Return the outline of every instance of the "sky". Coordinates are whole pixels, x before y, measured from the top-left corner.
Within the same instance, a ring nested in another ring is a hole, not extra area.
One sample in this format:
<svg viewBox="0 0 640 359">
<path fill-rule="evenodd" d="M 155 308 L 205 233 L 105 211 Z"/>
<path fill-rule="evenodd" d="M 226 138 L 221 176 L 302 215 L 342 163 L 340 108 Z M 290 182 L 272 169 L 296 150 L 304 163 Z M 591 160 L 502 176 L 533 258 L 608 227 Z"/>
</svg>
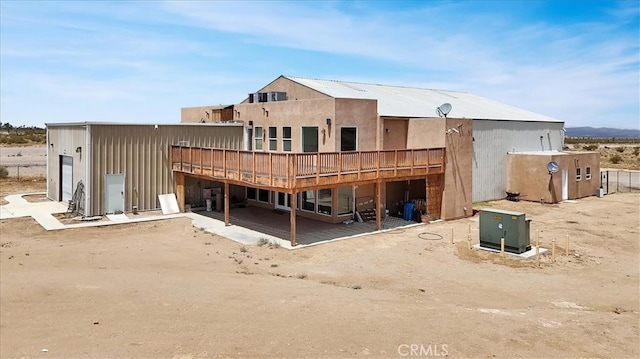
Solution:
<svg viewBox="0 0 640 359">
<path fill-rule="evenodd" d="M 238 103 L 281 75 L 468 92 L 564 121 L 566 127 L 590 126 L 640 129 L 640 1 L 248 1 L 107 1 L 1 1 L 0 6 L 0 121 L 15 126 L 42 126 L 46 123 L 97 121 L 151 123 L 179 123 L 181 107 Z"/>
</svg>

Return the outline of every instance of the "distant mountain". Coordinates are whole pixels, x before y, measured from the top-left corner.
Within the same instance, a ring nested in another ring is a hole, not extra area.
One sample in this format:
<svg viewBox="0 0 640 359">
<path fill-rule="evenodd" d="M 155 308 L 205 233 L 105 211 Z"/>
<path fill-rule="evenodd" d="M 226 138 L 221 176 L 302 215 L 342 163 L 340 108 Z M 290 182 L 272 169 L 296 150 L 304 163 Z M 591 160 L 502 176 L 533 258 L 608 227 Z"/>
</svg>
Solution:
<svg viewBox="0 0 640 359">
<path fill-rule="evenodd" d="M 582 127 L 567 127 L 565 135 L 567 137 L 580 137 L 603 138 L 640 138 L 640 130 L 630 129 L 604 128 Z"/>
</svg>

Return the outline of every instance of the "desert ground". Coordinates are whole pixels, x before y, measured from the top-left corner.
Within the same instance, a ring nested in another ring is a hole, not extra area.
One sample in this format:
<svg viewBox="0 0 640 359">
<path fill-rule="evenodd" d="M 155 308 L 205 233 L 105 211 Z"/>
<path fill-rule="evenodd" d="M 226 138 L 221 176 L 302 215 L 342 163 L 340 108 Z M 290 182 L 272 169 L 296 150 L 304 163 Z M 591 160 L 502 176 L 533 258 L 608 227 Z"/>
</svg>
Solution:
<svg viewBox="0 0 640 359">
<path fill-rule="evenodd" d="M 39 145 L 7 146 L 0 146 L 0 166 L 6 166 L 8 170 L 9 176 L 17 176 L 17 175 L 30 177 L 37 176 L 46 176 L 46 150 L 45 145 Z"/>
<path fill-rule="evenodd" d="M 616 193 L 603 198 L 589 197 L 573 203 L 550 204 L 498 201 L 482 205 L 525 212 L 532 221 L 532 234 L 539 230 L 541 245 L 548 248 L 556 241 L 556 262 L 549 251 L 537 262 L 468 248 L 467 232 L 470 225 L 473 243 L 478 243 L 478 216 L 461 220 L 427 224 L 294 250 L 264 246 L 246 246 L 193 228 L 187 218 L 142 223 L 47 232 L 30 219 L 0 220 L 0 358 L 193 358 L 216 357 L 269 358 L 369 357 L 374 358 L 429 357 L 509 357 L 636 358 L 640 356 L 640 193 Z M 2 182 L 2 193 L 25 188 Z M 23 182 L 31 191 L 43 186 L 42 182 Z M 568 257 L 564 255 L 566 235 L 570 241 Z M 450 242 L 453 228 L 455 244 Z"/>
</svg>

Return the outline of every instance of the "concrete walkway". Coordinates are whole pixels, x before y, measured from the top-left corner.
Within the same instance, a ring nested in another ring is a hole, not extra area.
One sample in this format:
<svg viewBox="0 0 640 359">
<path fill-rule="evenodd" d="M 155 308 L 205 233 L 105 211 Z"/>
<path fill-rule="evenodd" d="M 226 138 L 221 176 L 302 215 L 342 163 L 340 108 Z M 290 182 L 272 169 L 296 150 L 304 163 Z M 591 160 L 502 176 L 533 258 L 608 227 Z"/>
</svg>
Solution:
<svg viewBox="0 0 640 359">
<path fill-rule="evenodd" d="M 22 194 L 10 195 L 5 198 L 9 203 L 0 207 L 0 219 L 5 219 L 25 217 L 32 217 L 47 231 L 54 230 L 113 225 L 153 221 L 186 217 L 191 219 L 193 226 L 209 233 L 215 234 L 245 245 L 256 245 L 263 241 L 288 249 L 297 249 L 374 233 L 381 233 L 399 228 L 396 226 L 385 230 L 374 232 L 367 230 L 356 232 L 350 231 L 348 227 L 342 226 L 338 235 L 334 235 L 325 240 L 318 239 L 307 243 L 299 243 L 293 248 L 289 240 L 280 238 L 277 231 L 270 234 L 261 232 L 247 228 L 251 223 L 234 217 L 235 221 L 246 226 L 232 225 L 226 226 L 223 220 L 217 219 L 191 212 L 165 215 L 137 215 L 127 214 L 115 216 L 101 220 L 70 224 L 62 224 L 53 214 L 66 213 L 67 207 L 64 203 L 51 201 L 29 202 L 23 196 L 36 195 L 45 195 L 45 193 Z M 266 228 L 264 224 L 258 223 L 259 228 Z M 277 227 L 277 221 L 272 221 L 271 225 Z M 288 219 L 282 223 L 288 223 Z"/>
<path fill-rule="evenodd" d="M 70 224 L 63 224 L 53 215 L 67 212 L 67 207 L 64 203 L 51 201 L 29 202 L 23 197 L 31 195 L 45 195 L 45 193 L 28 193 L 11 195 L 4 197 L 8 204 L 0 206 L 0 219 L 31 217 L 47 231 L 122 224 L 152 221 L 186 217 L 192 219 L 192 225 L 209 233 L 219 235 L 245 245 L 256 245 L 262 239 L 279 245 L 284 248 L 293 249 L 288 241 L 236 225 L 225 226 L 224 222 L 219 220 L 189 212 L 176 214 L 148 216 L 135 216 L 127 214 L 125 220 L 121 215 L 115 220 L 104 220 Z"/>
</svg>

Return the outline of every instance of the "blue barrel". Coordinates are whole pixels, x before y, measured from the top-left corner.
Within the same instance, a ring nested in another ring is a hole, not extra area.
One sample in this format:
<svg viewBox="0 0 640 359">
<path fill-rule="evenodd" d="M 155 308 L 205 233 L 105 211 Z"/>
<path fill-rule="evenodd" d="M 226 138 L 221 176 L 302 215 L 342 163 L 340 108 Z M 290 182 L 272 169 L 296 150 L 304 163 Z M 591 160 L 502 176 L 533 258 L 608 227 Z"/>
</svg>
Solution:
<svg viewBox="0 0 640 359">
<path fill-rule="evenodd" d="M 404 209 L 403 216 L 404 220 L 409 221 L 413 221 L 414 217 L 414 203 L 410 202 L 408 202 L 404 204 Z"/>
</svg>

